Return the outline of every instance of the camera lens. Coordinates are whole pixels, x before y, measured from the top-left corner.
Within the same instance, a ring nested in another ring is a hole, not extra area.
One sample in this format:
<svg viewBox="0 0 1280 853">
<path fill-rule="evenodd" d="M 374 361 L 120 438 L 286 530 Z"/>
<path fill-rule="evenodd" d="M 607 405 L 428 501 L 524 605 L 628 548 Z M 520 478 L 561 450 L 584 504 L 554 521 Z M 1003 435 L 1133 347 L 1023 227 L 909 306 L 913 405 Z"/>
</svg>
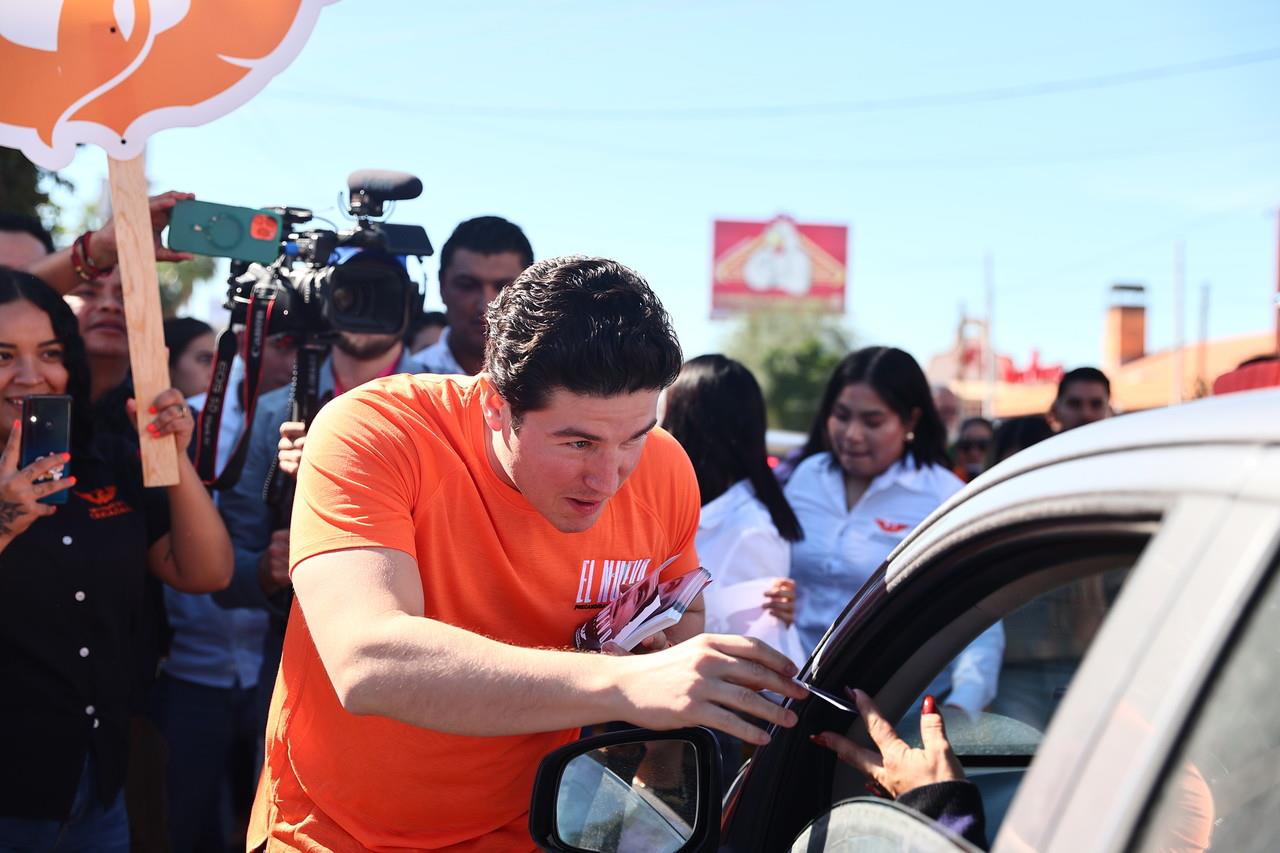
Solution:
<svg viewBox="0 0 1280 853">
<path fill-rule="evenodd" d="M 357 300 L 357 295 L 352 287 L 348 286 L 339 286 L 334 288 L 332 295 L 332 301 L 335 308 L 340 312 L 344 314 L 352 311 L 356 304 Z"/>
</svg>

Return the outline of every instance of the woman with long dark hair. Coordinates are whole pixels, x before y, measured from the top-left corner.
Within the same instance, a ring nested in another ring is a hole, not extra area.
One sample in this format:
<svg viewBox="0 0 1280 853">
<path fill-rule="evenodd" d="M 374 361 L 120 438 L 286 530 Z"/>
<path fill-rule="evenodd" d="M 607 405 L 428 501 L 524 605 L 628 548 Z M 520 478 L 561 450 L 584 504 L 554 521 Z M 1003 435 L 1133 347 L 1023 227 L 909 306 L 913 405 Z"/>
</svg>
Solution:
<svg viewBox="0 0 1280 853">
<path fill-rule="evenodd" d="M 798 589 L 797 625 L 807 653 L 811 651 L 848 602 L 903 538 L 963 485 L 949 469 L 945 428 L 935 407 L 926 377 L 913 356 L 899 349 L 879 346 L 854 351 L 839 363 L 828 382 L 800 464 L 788 482 L 785 492 L 806 532 L 805 539 L 793 546 L 791 575 Z M 976 714 L 994 698 L 1004 637 L 998 624 L 975 641 L 949 669 L 946 683 L 933 685 L 930 692 L 944 694 L 946 703 Z"/>
<path fill-rule="evenodd" d="M 763 588 L 761 606 L 788 627 L 794 619 L 794 585 L 789 578 L 791 545 L 803 538 L 801 526 L 768 465 L 765 440 L 766 422 L 764 399 L 757 381 L 745 366 L 720 354 L 702 356 L 689 360 L 666 392 L 663 425 L 681 444 L 692 461 L 700 488 L 702 511 L 696 543 L 700 558 L 717 582 L 706 589 L 707 632 L 733 632 L 728 613 L 717 601 L 725 590 L 742 582 L 758 582 Z"/>
<path fill-rule="evenodd" d="M 180 483 L 163 489 L 144 489 L 136 447 L 107 434 L 94 435 L 89 416 L 89 370 L 75 315 L 66 303 L 41 281 L 25 273 L 0 269 L 0 494 L 0 753 L 5 759 L 0 780 L 0 849 L 53 849 L 55 841 L 68 849 L 129 850 L 128 826 L 121 792 L 128 744 L 134 643 L 146 571 L 180 589 L 211 592 L 228 584 L 233 563 L 229 537 L 184 451 L 195 425 L 179 391 L 170 389 L 157 396 L 144 420 L 151 435 L 174 435 L 179 449 Z M 72 397 L 71 453 L 19 467 L 22 400 L 29 395 L 67 394 Z M 67 501 L 57 507 L 39 501 L 60 491 Z"/>
</svg>

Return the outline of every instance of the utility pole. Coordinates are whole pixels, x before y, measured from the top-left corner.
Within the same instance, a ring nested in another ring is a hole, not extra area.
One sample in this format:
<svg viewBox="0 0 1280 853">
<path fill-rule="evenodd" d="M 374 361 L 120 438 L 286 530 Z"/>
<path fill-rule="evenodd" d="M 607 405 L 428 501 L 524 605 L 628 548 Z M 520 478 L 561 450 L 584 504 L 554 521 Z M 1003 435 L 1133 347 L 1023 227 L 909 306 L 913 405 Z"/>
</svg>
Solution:
<svg viewBox="0 0 1280 853">
<path fill-rule="evenodd" d="M 1174 291 L 1174 332 L 1172 374 L 1171 404 L 1178 404 L 1184 401 L 1184 293 L 1185 288 L 1184 271 L 1185 262 L 1184 257 L 1185 248 L 1183 240 L 1178 240 L 1175 244 L 1174 273 L 1173 285 Z"/>
<path fill-rule="evenodd" d="M 1199 337 L 1197 359 L 1197 370 L 1196 393 L 1197 397 L 1207 396 L 1209 386 L 1207 372 L 1207 348 L 1210 298 L 1211 287 L 1209 282 L 1203 282 L 1201 288 L 1199 327 Z"/>
<path fill-rule="evenodd" d="M 994 305 L 995 301 L 993 263 L 992 253 L 988 251 L 984 257 L 984 277 L 986 304 L 985 337 L 985 370 L 987 382 L 986 399 L 984 405 L 984 416 L 992 420 L 995 416 L 996 383 L 996 359 L 993 329 Z"/>
</svg>

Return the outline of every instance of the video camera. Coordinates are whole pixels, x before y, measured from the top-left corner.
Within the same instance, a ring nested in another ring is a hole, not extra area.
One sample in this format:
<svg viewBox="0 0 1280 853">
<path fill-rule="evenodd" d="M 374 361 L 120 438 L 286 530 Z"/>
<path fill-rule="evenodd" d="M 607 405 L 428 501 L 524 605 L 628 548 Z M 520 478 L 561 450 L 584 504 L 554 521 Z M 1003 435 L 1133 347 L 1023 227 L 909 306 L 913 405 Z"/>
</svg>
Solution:
<svg viewBox="0 0 1280 853">
<path fill-rule="evenodd" d="M 278 216 L 284 237 L 278 257 L 267 267 L 242 261 L 234 266 L 228 289 L 227 306 L 235 316 L 244 312 L 255 292 L 263 299 L 274 293 L 276 301 L 267 334 L 290 332 L 331 338 L 335 332 L 402 334 L 408 321 L 411 299 L 419 293 L 404 267 L 404 257 L 430 255 L 434 252 L 425 230 L 419 225 L 402 225 L 373 221 L 382 216 L 387 202 L 417 198 L 423 188 L 418 178 L 404 173 L 365 170 L 353 173 L 348 180 L 349 196 L 348 213 L 357 219 L 354 227 L 346 230 L 299 230 L 299 226 L 314 219 L 311 210 L 293 207 L 273 207 L 265 210 Z"/>
<path fill-rule="evenodd" d="M 292 418 L 309 424 L 319 406 L 316 397 L 320 367 L 327 345 L 343 332 L 402 336 L 409 320 L 409 307 L 420 292 L 408 275 L 404 259 L 434 254 L 424 227 L 380 222 L 388 202 L 417 198 L 423 192 L 420 179 L 405 173 L 363 169 L 348 176 L 348 212 L 357 222 L 343 231 L 300 228 L 315 219 L 311 210 L 295 207 L 241 208 L 196 201 L 179 201 L 171 217 L 168 244 L 172 249 L 232 258 L 226 305 L 231 312 L 231 324 L 218 343 L 218 357 L 197 436 L 196 461 L 202 480 L 216 488 L 227 488 L 238 479 L 250 430 L 246 428 L 226 470 L 215 476 L 213 456 L 232 360 L 238 347 L 231 329 L 243 326 L 245 331 L 242 349 L 246 370 L 243 398 L 247 419 L 251 423 L 266 337 L 283 333 L 296 337 L 299 347 L 291 390 Z"/>
</svg>

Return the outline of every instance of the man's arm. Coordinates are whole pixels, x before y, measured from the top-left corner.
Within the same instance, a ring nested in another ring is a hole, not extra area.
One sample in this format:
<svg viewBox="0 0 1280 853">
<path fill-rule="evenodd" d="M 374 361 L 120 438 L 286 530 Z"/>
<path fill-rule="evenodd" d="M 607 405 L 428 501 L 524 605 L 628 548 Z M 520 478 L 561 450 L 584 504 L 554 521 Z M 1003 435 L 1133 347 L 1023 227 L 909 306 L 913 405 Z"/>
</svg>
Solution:
<svg viewBox="0 0 1280 853">
<path fill-rule="evenodd" d="M 735 710 L 788 728 L 796 723 L 796 716 L 758 694 L 764 689 L 801 700 L 808 692 L 789 679 L 797 670 L 783 655 L 748 637 L 701 635 L 648 655 L 614 656 L 511 646 L 425 617 L 418 567 L 410 555 L 393 549 L 371 548 L 331 552 L 303 559 L 293 571 L 294 589 L 322 662 L 344 708 L 352 713 L 384 716 L 426 728 L 467 736 L 498 736 L 557 730 L 616 720 L 658 730 L 705 724 L 759 745 L 769 741 L 764 731 L 740 719 Z"/>
</svg>

